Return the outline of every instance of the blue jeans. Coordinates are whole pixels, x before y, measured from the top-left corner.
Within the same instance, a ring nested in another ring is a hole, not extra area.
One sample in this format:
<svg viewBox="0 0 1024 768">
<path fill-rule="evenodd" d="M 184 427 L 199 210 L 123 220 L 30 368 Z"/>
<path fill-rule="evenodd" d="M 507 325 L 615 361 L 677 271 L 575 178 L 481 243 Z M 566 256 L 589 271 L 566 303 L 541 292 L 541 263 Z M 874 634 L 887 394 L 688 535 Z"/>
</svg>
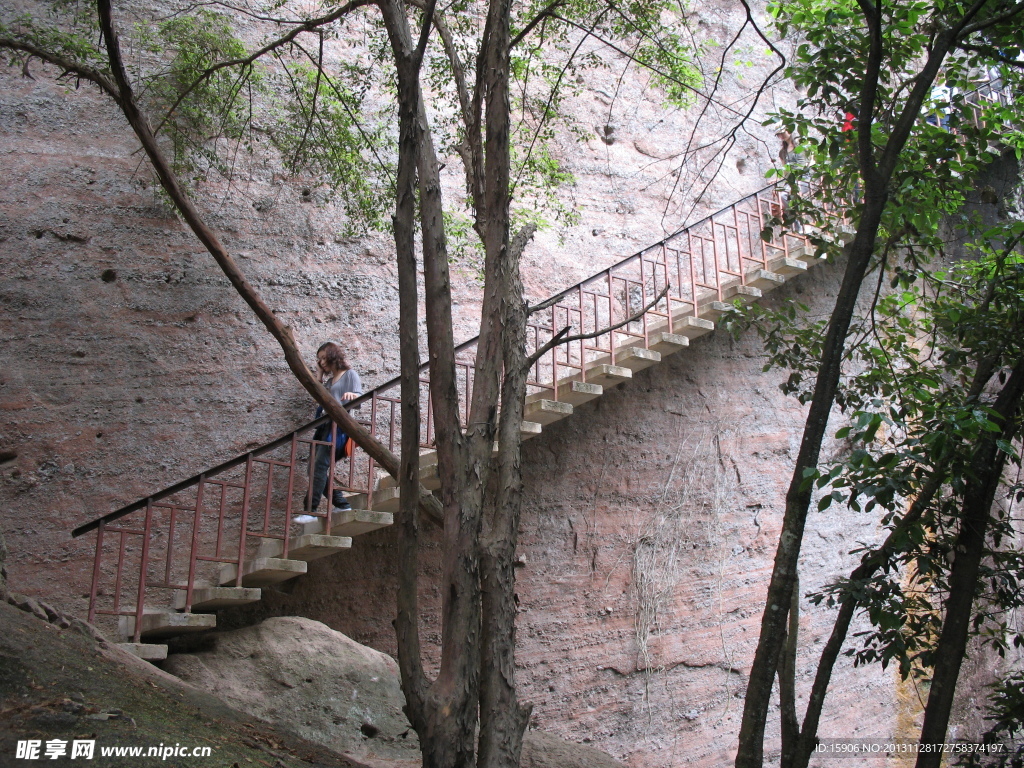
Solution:
<svg viewBox="0 0 1024 768">
<path fill-rule="evenodd" d="M 327 497 L 328 480 L 331 468 L 331 456 L 336 446 L 328 444 L 316 446 L 314 462 L 313 481 L 306 499 L 306 506 L 308 511 L 316 511 L 322 497 Z M 346 498 L 340 489 L 334 488 L 331 501 L 333 506 L 348 510 L 349 506 Z M 329 439 L 329 435 L 320 438 L 315 435 L 315 439 Z"/>
</svg>

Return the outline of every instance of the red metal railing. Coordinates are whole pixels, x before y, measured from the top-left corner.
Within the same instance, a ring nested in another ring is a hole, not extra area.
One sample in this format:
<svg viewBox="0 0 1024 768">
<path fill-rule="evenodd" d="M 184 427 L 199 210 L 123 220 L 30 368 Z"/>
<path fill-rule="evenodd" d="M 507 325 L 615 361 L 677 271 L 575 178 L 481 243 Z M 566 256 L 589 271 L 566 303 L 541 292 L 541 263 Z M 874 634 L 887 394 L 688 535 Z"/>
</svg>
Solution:
<svg viewBox="0 0 1024 768">
<path fill-rule="evenodd" d="M 77 528 L 74 537 L 96 530 L 96 545 L 89 613 L 91 623 L 99 617 L 134 617 L 133 640 L 139 641 L 146 602 L 168 604 L 167 594 L 184 594 L 177 607 L 190 612 L 197 583 L 221 584 L 220 570 L 234 565 L 233 585 L 241 586 L 243 566 L 263 540 L 282 540 L 280 557 L 288 558 L 288 532 L 312 482 L 312 457 L 318 445 L 330 445 L 312 436 L 323 417 L 265 445 Z M 531 315 L 528 322 L 528 351 L 536 350 L 568 325 L 572 335 L 593 333 L 629 318 L 649 304 L 669 285 L 670 292 L 639 318 L 613 331 L 553 348 L 535 364 L 528 381 L 529 394 L 557 400 L 559 382 L 572 378 L 585 381 L 594 361 L 613 363 L 624 346 L 645 346 L 654 330 L 670 332 L 707 302 L 726 298 L 726 291 L 804 243 L 804 236 L 764 228 L 782 209 L 785 199 L 771 186 L 655 244 L 557 295 L 550 306 Z M 401 430 L 399 384 L 397 377 L 350 403 L 358 420 L 394 452 L 399 448 Z M 350 458 L 330 463 L 328 497 L 334 488 L 361 495 L 358 506 L 371 508 L 379 471 L 374 461 L 358 448 Z M 456 349 L 461 413 L 464 424 L 474 377 L 475 338 Z M 430 375 L 425 366 L 420 377 L 426 409 L 421 416 L 422 448 L 429 449 L 433 441 L 433 411 L 426 393 Z M 326 534 L 330 533 L 331 515 L 322 512 Z"/>
<path fill-rule="evenodd" d="M 328 420 L 322 418 L 205 472 L 76 528 L 74 537 L 95 530 L 97 535 L 88 620 L 104 617 L 134 618 L 133 640 L 139 641 L 146 600 L 168 604 L 167 596 L 180 595 L 178 608 L 190 612 L 197 583 L 221 583 L 220 569 L 234 567 L 233 584 L 241 586 L 244 563 L 264 540 L 281 540 L 280 557 L 287 558 L 291 523 L 312 484 L 313 456 L 318 446 L 332 443 L 314 439 L 314 430 Z M 768 187 L 676 233 L 555 296 L 528 319 L 528 351 L 535 351 L 568 325 L 571 335 L 591 334 L 622 322 L 649 304 L 669 285 L 669 292 L 640 317 L 615 330 L 552 348 L 535 365 L 528 380 L 528 395 L 558 400 L 560 381 L 587 379 L 588 367 L 601 362 L 614 364 L 621 349 L 648 345 L 652 332 L 671 332 L 706 303 L 727 298 L 727 293 L 807 242 L 804 235 L 767 226 L 778 220 L 787 202 L 779 189 Z M 360 422 L 393 451 L 397 450 L 401 435 L 399 382 L 397 377 L 350 403 Z M 356 501 L 371 509 L 378 473 L 374 461 L 357 449 L 353 456 L 336 464 L 331 450 L 327 496 L 336 488 L 366 496 Z M 462 421 L 466 423 L 475 367 L 475 338 L 456 349 Z M 985 105 L 1005 103 L 1010 96 L 998 82 L 983 82 L 965 98 L 972 122 L 979 125 Z M 430 374 L 424 366 L 420 378 L 426 410 L 421 414 L 422 449 L 433 444 L 433 412 L 426 393 Z M 324 533 L 331 533 L 332 515 L 324 513 Z M 942 115 L 925 115 L 921 118 L 943 126 Z"/>
</svg>

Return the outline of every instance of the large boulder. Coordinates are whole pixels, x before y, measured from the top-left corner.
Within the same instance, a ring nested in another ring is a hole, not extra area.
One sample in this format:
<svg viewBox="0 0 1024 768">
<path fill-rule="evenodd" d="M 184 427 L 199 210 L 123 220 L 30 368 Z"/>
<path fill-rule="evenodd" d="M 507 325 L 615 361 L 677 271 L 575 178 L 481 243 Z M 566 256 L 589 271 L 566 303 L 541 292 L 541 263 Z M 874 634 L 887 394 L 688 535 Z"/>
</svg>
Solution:
<svg viewBox="0 0 1024 768">
<path fill-rule="evenodd" d="M 271 618 L 256 626 L 213 635 L 212 648 L 194 653 L 171 655 L 165 663 L 164 670 L 217 696 L 238 709 L 378 768 L 420 765 L 418 738 L 406 719 L 397 663 L 391 657 L 362 645 L 319 622 L 299 617 Z M 521 768 L 621 768 L 621 764 L 597 749 L 565 741 L 534 730 L 525 734 Z"/>
<path fill-rule="evenodd" d="M 525 734 L 519 768 L 623 768 L 621 764 L 606 753 L 596 748 L 563 740 L 541 731 L 529 731 Z"/>
<path fill-rule="evenodd" d="M 7 549 L 3 531 L 0 529 L 0 601 L 5 600 L 7 596 L 7 574 L 6 569 Z"/>
<path fill-rule="evenodd" d="M 404 700 L 400 687 L 397 664 L 391 657 L 362 645 L 319 622 L 299 617 L 271 618 L 256 626 L 214 635 L 213 649 L 170 656 L 164 666 L 166 671 L 221 698 L 233 707 L 358 759 L 416 760 L 419 754 L 417 739 L 402 711 Z"/>
</svg>

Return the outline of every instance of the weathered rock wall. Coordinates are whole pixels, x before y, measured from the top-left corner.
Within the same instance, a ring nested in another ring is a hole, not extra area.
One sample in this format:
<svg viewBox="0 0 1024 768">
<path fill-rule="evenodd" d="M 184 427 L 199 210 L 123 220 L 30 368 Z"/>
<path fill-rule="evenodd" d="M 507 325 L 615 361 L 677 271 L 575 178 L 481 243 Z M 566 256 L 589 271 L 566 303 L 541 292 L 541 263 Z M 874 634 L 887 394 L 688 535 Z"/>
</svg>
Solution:
<svg viewBox="0 0 1024 768">
<path fill-rule="evenodd" d="M 0 71 L 0 250 L 5 268 L 0 276 L 0 452 L 0 523 L 11 551 L 7 563 L 12 588 L 84 615 L 92 542 L 68 538 L 71 527 L 204 469 L 296 426 L 308 413 L 307 399 L 289 375 L 278 351 L 199 246 L 162 203 L 121 119 L 86 87 L 67 94 L 44 67 L 33 65 L 35 81 Z M 570 740 L 587 741 L 635 766 L 725 766 L 732 749 L 788 472 L 804 420 L 802 409 L 777 393 L 778 374 L 762 374 L 757 341 L 713 335 L 529 441 L 524 450 L 527 489 L 520 566 L 520 679 L 539 725 Z M 698 174 L 671 174 L 674 161 L 686 150 L 694 112 L 664 110 L 644 77 L 612 69 L 593 73 L 589 91 L 570 107 L 591 139 L 559 148 L 578 181 L 572 192 L 582 217 L 578 225 L 542 232 L 524 256 L 524 281 L 534 299 L 572 284 L 670 232 L 760 187 L 776 145 L 768 133 L 740 136 L 715 184 L 705 192 Z M 340 338 L 369 385 L 391 378 L 397 370 L 395 270 L 387 237 L 340 238 L 340 211 L 300 179 L 284 178 L 269 164 L 254 163 L 234 183 L 202 187 L 200 205 L 250 277 L 310 353 L 323 338 Z M 308 576 L 267 595 L 263 605 L 221 617 L 224 628 L 290 613 L 317 619 L 361 642 L 393 654 L 394 536 L 383 531 L 359 538 L 352 551 L 312 565 Z M 843 669 L 831 696 L 823 734 L 888 736 L 896 714 L 887 674 Z M 834 514 L 814 517 L 803 566 L 808 590 L 843 572 L 845 551 L 874 535 L 870 521 Z M 436 586 L 439 540 L 426 543 L 422 597 L 425 642 L 436 651 L 439 603 Z M 803 300 L 824 312 L 836 288 L 835 269 L 827 267 L 794 283 L 772 301 Z M 470 268 L 456 265 L 456 338 L 472 337 L 480 296 Z M 826 616 L 804 605 L 806 649 L 820 647 Z M 723 5 L 703 8 L 707 35 L 737 26 Z M 810 662 L 801 657 L 801 685 L 807 685 Z M 740 95 L 740 80 L 722 98 Z"/>
<path fill-rule="evenodd" d="M 632 766 L 724 766 L 730 764 L 784 504 L 784 494 L 802 430 L 805 409 L 777 389 L 784 373 L 762 373 L 763 355 L 756 336 L 735 341 L 718 330 L 587 406 L 524 445 L 525 498 L 517 592 L 520 600 L 518 672 L 523 697 L 535 704 L 533 724 L 563 738 L 588 742 Z M 391 607 L 395 586 L 395 534 L 384 530 L 362 537 L 351 551 L 311 565 L 309 575 L 258 604 L 221 618 L 222 626 L 247 624 L 272 615 L 297 614 L 317 619 L 372 647 L 395 653 Z M 904 712 L 894 692 L 894 676 L 875 667 L 854 670 L 844 659 L 837 670 L 821 727 L 822 736 L 887 738 L 896 734 L 899 714 L 914 718 L 917 703 L 908 699 Z M 811 516 L 800 568 L 804 594 L 850 571 L 857 561 L 847 551 L 877 536 L 872 517 L 836 510 Z M 799 300 L 824 313 L 838 290 L 840 267 L 824 265 L 770 295 L 772 304 Z M 833 614 L 801 601 L 800 693 L 806 693 Z M 427 543 L 421 599 L 426 644 L 438 643 L 439 600 L 434 579 L 440 569 L 436 537 Z"/>
<path fill-rule="evenodd" d="M 90 571 L 91 542 L 69 539 L 68 530 L 291 430 L 309 415 L 308 399 L 291 377 L 277 349 L 192 235 L 168 210 L 129 130 L 112 105 L 85 83 L 75 90 L 36 60 L 28 80 L 14 67 L 0 70 L 0 290 L 0 521 L 11 552 L 8 568 L 14 588 L 83 615 Z M 777 144 L 768 131 L 741 132 L 713 186 L 705 190 L 699 173 L 672 173 L 689 146 L 696 110 L 666 109 L 648 78 L 612 59 L 609 68 L 589 72 L 583 95 L 569 100 L 568 109 L 589 138 L 579 142 L 563 137 L 556 149 L 578 183 L 566 192 L 580 210 L 579 224 L 542 231 L 524 256 L 524 279 L 532 299 L 568 286 L 690 222 L 762 186 Z M 370 386 L 397 374 L 397 286 L 389 237 L 342 238 L 344 214 L 311 179 L 286 177 L 270 154 L 247 160 L 240 154 L 233 180 L 199 185 L 198 206 L 272 308 L 291 325 L 308 357 L 322 340 L 339 338 Z M 475 335 L 480 289 L 470 264 L 454 265 L 456 339 Z M 723 39 L 743 21 L 740 9 L 714 2 L 701 10 L 700 34 Z M 745 89 L 767 65 L 742 71 L 718 96 L 723 102 L 741 104 Z M 448 197 L 462 194 L 455 156 L 448 158 Z M 333 53 L 341 58 L 358 44 L 342 40 Z M 695 142 L 721 128 L 712 121 Z M 40 10 L 36 3 L 17 3 L 20 8 Z M 755 119 L 772 103 L 764 100 Z"/>
</svg>

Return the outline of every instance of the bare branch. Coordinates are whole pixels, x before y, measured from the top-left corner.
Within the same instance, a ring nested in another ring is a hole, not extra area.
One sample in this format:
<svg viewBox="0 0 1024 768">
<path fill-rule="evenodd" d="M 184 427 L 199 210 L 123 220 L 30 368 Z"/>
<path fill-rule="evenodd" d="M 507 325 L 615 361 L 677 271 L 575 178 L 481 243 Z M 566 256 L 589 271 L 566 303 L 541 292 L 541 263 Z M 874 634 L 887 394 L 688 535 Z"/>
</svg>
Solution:
<svg viewBox="0 0 1024 768">
<path fill-rule="evenodd" d="M 715 100 L 694 86 L 678 79 L 654 66 L 649 62 L 638 59 L 634 59 L 637 63 L 666 80 L 692 92 L 700 98 L 711 102 L 725 110 L 738 115 L 743 113 L 721 102 Z M 628 58 L 632 58 L 628 52 L 611 41 L 588 30 L 581 24 L 552 12 L 551 16 L 589 34 L 606 47 Z"/>
<path fill-rule="evenodd" d="M 454 36 L 443 15 L 435 11 L 432 16 L 432 24 L 438 32 L 450 64 L 463 117 L 463 121 L 468 125 L 472 110 L 471 99 L 466 81 L 464 64 L 459 57 Z M 410 0 L 410 4 L 425 11 L 425 4 L 423 0 Z"/>
<path fill-rule="evenodd" d="M 349 105 L 344 95 L 340 90 L 338 86 L 330 76 L 325 75 L 324 81 L 331 89 L 365 143 L 373 155 L 380 168 L 387 176 L 392 184 L 396 182 L 390 166 L 386 164 L 380 155 L 375 144 L 366 133 L 358 117 Z M 294 42 L 294 47 L 300 51 L 316 66 L 316 60 L 310 52 L 302 45 Z"/>
<path fill-rule="evenodd" d="M 555 0 L 543 9 L 532 19 L 527 24 L 510 42 L 509 47 L 511 49 L 515 47 L 544 19 L 548 17 L 555 17 L 554 12 L 559 6 L 564 4 L 565 0 Z"/>
<path fill-rule="evenodd" d="M 12 38 L 0 37 L 0 49 L 19 51 L 29 54 L 23 66 L 23 74 L 30 77 L 27 70 L 29 60 L 34 57 L 58 67 L 63 70 L 61 77 L 72 74 L 79 78 L 87 80 L 96 84 L 120 105 L 121 101 L 120 94 L 115 84 L 103 73 L 96 69 L 43 49 L 33 44 L 17 40 Z"/>
<path fill-rule="evenodd" d="M 592 33 L 594 29 L 603 17 L 605 13 L 601 13 L 580 40 L 559 72 L 555 82 L 552 87 L 539 122 L 534 132 L 529 146 L 519 167 L 519 172 L 511 186 L 510 195 L 514 193 L 521 179 L 543 127 L 547 121 L 547 116 L 550 112 L 551 106 L 560 88 L 564 76 L 575 57 L 583 44 Z"/>
<path fill-rule="evenodd" d="M 219 62 L 206 70 L 182 92 L 154 129 L 154 133 L 159 133 L 163 126 L 186 97 L 197 87 L 218 71 L 225 68 L 236 66 L 250 66 L 263 56 L 286 45 L 304 32 L 312 31 L 335 21 L 356 9 L 374 4 L 373 0 L 351 0 L 350 2 L 326 15 L 303 22 L 282 36 L 270 42 L 248 56 Z"/>
<path fill-rule="evenodd" d="M 651 309 L 666 296 L 671 287 L 670 283 L 666 285 L 662 291 L 649 303 L 635 314 L 617 323 L 590 333 L 568 336 L 564 335 L 570 330 L 571 326 L 567 326 L 563 329 L 526 359 L 524 365 L 527 370 L 531 367 L 545 354 L 556 346 L 577 341 L 595 338 L 612 332 L 632 322 L 639 320 Z"/>
<path fill-rule="evenodd" d="M 436 5 L 436 0 L 427 0 L 423 13 L 424 15 L 420 32 L 420 37 L 417 46 L 413 55 L 413 65 L 417 70 L 420 68 L 429 38 L 430 27 L 431 27 Z"/>
</svg>

